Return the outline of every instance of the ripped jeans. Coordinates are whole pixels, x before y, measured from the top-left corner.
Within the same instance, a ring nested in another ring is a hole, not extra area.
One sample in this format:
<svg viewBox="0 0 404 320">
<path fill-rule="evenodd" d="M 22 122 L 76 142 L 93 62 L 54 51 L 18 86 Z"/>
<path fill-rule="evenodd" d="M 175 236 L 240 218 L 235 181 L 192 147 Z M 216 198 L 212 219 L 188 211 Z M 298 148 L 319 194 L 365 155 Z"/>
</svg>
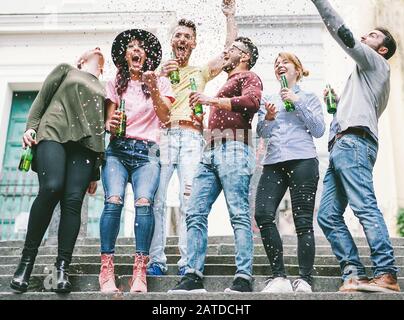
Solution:
<svg viewBox="0 0 404 320">
<path fill-rule="evenodd" d="M 158 147 L 155 143 L 140 140 L 128 139 L 114 139 L 110 143 L 106 151 L 106 160 L 102 168 L 102 179 L 105 195 L 105 202 L 103 211 L 100 222 L 101 254 L 114 254 L 116 241 L 119 232 L 121 215 L 122 210 L 124 203 L 125 191 L 128 181 L 132 184 L 134 194 L 135 208 L 136 214 L 134 224 L 134 229 L 136 249 L 136 253 L 141 253 L 149 256 L 149 252 L 154 230 L 154 222 L 153 205 L 155 194 L 159 184 L 160 174 L 159 151 Z"/>
<path fill-rule="evenodd" d="M 177 228 L 179 237 L 178 244 L 181 257 L 177 264 L 179 268 L 187 266 L 187 230 L 185 218 L 186 207 L 191 194 L 193 181 L 201 159 L 204 142 L 202 135 L 195 131 L 189 129 L 175 128 L 171 128 L 162 130 L 160 143 L 161 155 L 160 159 L 161 167 L 160 185 L 156 194 L 154 207 L 155 221 L 155 230 L 150 250 L 150 264 L 158 264 L 163 271 L 167 273 L 167 258 L 165 254 L 166 240 L 166 207 L 167 193 L 170 181 L 176 169 L 179 180 L 180 192 L 179 196 L 181 217 Z"/>
</svg>

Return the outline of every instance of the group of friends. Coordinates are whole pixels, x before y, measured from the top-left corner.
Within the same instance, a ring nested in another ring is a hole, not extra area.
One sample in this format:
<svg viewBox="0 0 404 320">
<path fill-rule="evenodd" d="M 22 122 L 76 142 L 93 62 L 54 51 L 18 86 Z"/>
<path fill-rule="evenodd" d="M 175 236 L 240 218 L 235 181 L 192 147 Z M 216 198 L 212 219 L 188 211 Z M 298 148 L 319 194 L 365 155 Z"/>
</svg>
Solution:
<svg viewBox="0 0 404 320">
<path fill-rule="evenodd" d="M 162 48 L 156 36 L 146 30 L 130 29 L 119 34 L 112 44 L 112 59 L 117 69 L 116 77 L 103 86 L 99 79 L 104 67 L 104 56 L 99 48 L 86 52 L 75 66 L 60 64 L 48 75 L 30 110 L 23 144 L 36 150 L 32 167 L 38 174 L 39 192 L 31 207 L 27 233 L 21 259 L 10 285 L 17 292 L 27 291 L 36 256 L 57 204 L 61 207 L 58 242 L 56 293 L 70 292 L 69 267 L 81 223 L 80 213 L 85 193 L 95 194 L 100 177 L 106 198 L 100 222 L 101 262 L 99 278 L 100 290 L 104 293 L 119 293 L 115 282 L 114 257 L 127 184 L 131 182 L 135 203 L 134 233 L 136 246 L 130 292 L 147 292 L 147 276 L 162 276 L 167 273 L 166 240 L 166 201 L 168 185 L 175 170 L 178 174 L 180 185 L 179 261 L 177 270 L 182 279 L 169 293 L 205 292 L 203 278 L 208 239 L 208 216 L 214 203 L 223 190 L 234 234 L 236 271 L 233 283 L 225 292 L 253 292 L 253 237 L 249 198 L 250 182 L 255 166 L 255 157 L 252 145 L 252 119 L 258 114 L 257 135 L 267 141 L 266 153 L 262 161 L 263 169 L 256 192 L 255 217 L 272 272 L 263 292 L 275 293 L 296 292 L 312 292 L 315 255 L 315 238 L 313 230 L 313 214 L 319 177 L 319 163 L 313 139 L 322 137 L 326 130 L 322 103 L 316 95 L 301 88 L 299 82 L 310 73 L 294 53 L 282 52 L 275 57 L 274 74 L 277 79 L 286 78 L 288 84 L 271 95 L 265 95 L 263 81 L 252 71 L 259 57 L 259 50 L 252 40 L 238 35 L 235 19 L 235 0 L 223 0 L 222 9 L 227 21 L 226 48 L 202 67 L 189 65 L 190 56 L 197 45 L 197 30 L 193 21 L 181 19 L 175 27 L 171 39 L 173 58 L 161 64 Z M 340 97 L 335 94 L 338 106 L 330 127 L 329 144 L 330 159 L 318 214 L 318 221 L 340 265 L 343 282 L 339 291 L 400 292 L 393 249 L 386 225 L 376 201 L 372 173 L 378 150 L 378 120 L 388 104 L 390 72 L 388 61 L 396 52 L 396 42 L 388 30 L 378 27 L 357 40 L 328 0 L 312 0 L 331 35 L 356 64 Z M 299 278 L 291 283 L 285 270 L 282 241 L 276 225 L 276 212 L 288 188 L 291 196 L 293 216 L 296 230 Z M 371 252 L 373 277 L 369 280 L 343 216 L 348 203 L 363 227 Z M 227 73 L 227 79 L 214 98 L 203 94 L 206 84 L 223 72 Z M 125 137 L 115 136 L 122 117 L 119 106 L 124 101 L 127 120 Z M 194 108 L 200 104 L 209 112 L 208 127 L 204 127 L 204 114 L 195 113 Z M 172 85 L 169 75 L 178 70 L 180 81 Z M 112 135 L 105 151 L 105 131 Z M 190 78 L 195 80 L 197 91 L 190 90 Z M 285 110 L 285 101 L 293 106 L 293 110 Z"/>
</svg>

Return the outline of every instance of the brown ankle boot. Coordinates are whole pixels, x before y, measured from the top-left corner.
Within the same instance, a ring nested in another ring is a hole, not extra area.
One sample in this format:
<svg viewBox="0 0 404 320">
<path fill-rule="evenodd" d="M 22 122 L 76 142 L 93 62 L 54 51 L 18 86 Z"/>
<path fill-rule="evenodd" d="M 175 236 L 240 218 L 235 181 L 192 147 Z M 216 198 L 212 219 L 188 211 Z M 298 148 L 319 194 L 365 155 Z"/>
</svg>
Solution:
<svg viewBox="0 0 404 320">
<path fill-rule="evenodd" d="M 369 280 L 368 279 L 364 279 L 353 278 L 346 280 L 345 280 L 342 286 L 339 288 L 339 292 L 345 293 L 346 292 L 357 292 L 360 285 L 367 284 L 368 284 Z"/>
<path fill-rule="evenodd" d="M 364 284 L 360 285 L 358 289 L 359 291 L 368 292 L 374 292 L 391 293 L 400 292 L 400 288 L 397 279 L 397 277 L 391 274 L 385 274 L 378 276 L 371 280 L 368 284 Z"/>
</svg>

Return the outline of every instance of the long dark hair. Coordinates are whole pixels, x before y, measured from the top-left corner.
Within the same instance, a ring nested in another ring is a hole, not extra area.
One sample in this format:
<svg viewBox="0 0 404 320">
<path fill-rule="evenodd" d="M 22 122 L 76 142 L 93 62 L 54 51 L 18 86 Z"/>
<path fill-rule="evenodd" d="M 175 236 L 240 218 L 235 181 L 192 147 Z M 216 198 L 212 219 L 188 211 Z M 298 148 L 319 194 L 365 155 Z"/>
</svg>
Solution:
<svg viewBox="0 0 404 320">
<path fill-rule="evenodd" d="M 125 55 L 122 55 L 119 60 L 117 64 L 118 71 L 116 76 L 115 87 L 119 97 L 121 97 L 126 92 L 131 76 L 128 64 L 125 58 Z M 143 48 L 146 54 L 146 59 L 142 69 L 143 73 L 147 71 L 152 70 L 152 63 L 148 56 L 149 50 L 146 44 Z M 144 83 L 142 83 L 142 90 L 146 98 L 149 99 L 151 95 L 150 91 Z M 129 42 L 138 39 L 134 38 Z"/>
</svg>

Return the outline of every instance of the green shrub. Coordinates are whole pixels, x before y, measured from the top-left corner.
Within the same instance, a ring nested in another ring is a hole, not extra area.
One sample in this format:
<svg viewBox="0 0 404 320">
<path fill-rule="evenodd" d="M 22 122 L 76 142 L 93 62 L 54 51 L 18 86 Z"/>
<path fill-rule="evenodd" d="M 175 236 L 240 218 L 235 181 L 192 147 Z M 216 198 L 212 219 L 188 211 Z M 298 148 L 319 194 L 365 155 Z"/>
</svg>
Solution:
<svg viewBox="0 0 404 320">
<path fill-rule="evenodd" d="M 400 208 L 402 209 L 399 209 L 398 217 L 397 221 L 398 231 L 399 236 L 404 237 L 404 208 Z"/>
</svg>

